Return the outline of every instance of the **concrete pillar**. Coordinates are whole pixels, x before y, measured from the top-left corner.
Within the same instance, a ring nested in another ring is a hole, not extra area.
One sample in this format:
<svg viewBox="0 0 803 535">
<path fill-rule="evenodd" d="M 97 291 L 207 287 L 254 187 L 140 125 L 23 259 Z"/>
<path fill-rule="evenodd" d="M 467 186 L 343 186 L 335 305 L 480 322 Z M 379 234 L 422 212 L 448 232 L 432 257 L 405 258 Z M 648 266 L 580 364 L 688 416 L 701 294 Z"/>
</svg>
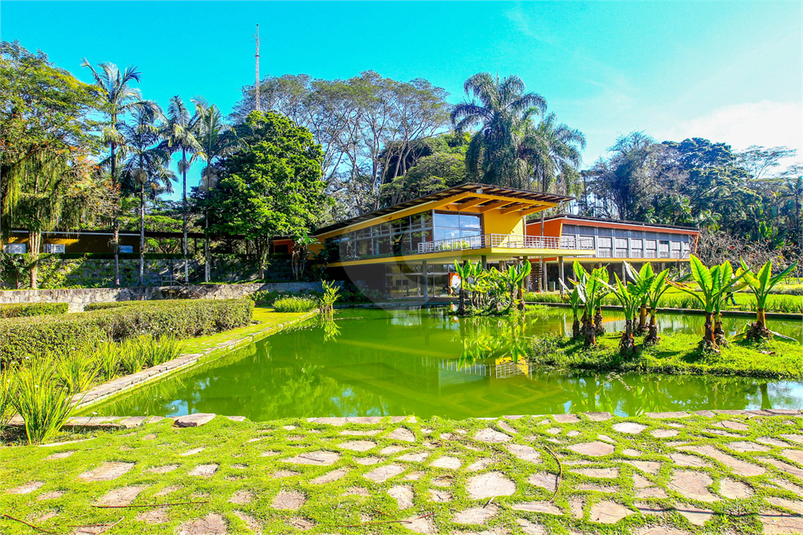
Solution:
<svg viewBox="0 0 803 535">
<path fill-rule="evenodd" d="M 482 255 L 481 258 L 481 265 L 483 269 L 487 269 L 487 257 L 486 255 Z"/>
<path fill-rule="evenodd" d="M 564 256 L 558 257 L 559 269 L 559 274 L 560 278 L 563 283 L 568 285 L 566 282 L 565 275 Z M 560 293 L 562 297 L 564 294 L 564 288 L 562 283 L 560 286 Z"/>
<path fill-rule="evenodd" d="M 625 266 L 625 261 L 622 261 L 621 269 L 622 275 L 622 277 L 621 278 L 623 282 L 627 279 L 626 267 Z"/>
<path fill-rule="evenodd" d="M 423 260 L 422 264 L 423 284 L 423 298 L 425 302 L 429 299 L 427 268 L 427 262 Z"/>
</svg>

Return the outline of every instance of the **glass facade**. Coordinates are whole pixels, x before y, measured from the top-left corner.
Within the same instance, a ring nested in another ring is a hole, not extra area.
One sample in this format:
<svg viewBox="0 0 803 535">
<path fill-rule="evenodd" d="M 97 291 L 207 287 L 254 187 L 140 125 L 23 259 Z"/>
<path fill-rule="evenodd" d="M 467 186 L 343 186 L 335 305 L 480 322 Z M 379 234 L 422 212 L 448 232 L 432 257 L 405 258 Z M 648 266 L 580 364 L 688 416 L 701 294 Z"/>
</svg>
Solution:
<svg viewBox="0 0 803 535">
<path fill-rule="evenodd" d="M 477 214 L 461 213 L 445 213 L 435 212 L 435 232 L 434 237 L 435 241 L 479 235 L 482 233 L 481 217 Z"/>
<path fill-rule="evenodd" d="M 692 238 L 688 235 L 656 231 L 651 231 L 599 228 L 589 226 L 573 225 L 563 225 L 562 236 L 578 236 L 590 238 L 595 240 L 595 246 L 598 258 L 659 258 L 682 259 L 688 258 L 691 251 Z"/>
</svg>

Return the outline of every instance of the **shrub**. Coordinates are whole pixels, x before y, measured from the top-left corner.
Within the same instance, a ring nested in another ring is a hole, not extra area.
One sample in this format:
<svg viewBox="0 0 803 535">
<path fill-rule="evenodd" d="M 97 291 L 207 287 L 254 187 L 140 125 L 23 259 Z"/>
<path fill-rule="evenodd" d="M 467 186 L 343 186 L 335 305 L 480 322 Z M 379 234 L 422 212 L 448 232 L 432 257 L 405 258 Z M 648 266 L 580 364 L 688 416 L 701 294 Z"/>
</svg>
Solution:
<svg viewBox="0 0 803 535">
<path fill-rule="evenodd" d="M 119 341 L 145 334 L 156 336 L 168 335 L 177 338 L 186 338 L 219 332 L 246 325 L 251 321 L 254 303 L 246 298 L 225 300 L 198 300 L 146 301 L 126 306 L 77 314 L 23 319 L 19 318 L 0 320 L 0 361 L 3 365 L 29 357 L 51 353 L 57 356 L 88 347 L 93 347 L 110 340 Z"/>
<path fill-rule="evenodd" d="M 0 318 L 28 317 L 33 316 L 63 314 L 68 311 L 69 303 L 24 303 L 22 304 L 4 304 L 0 305 Z"/>
<path fill-rule="evenodd" d="M 53 365 L 43 360 L 37 360 L 17 375 L 14 391 L 11 402 L 14 408 L 24 421 L 27 438 L 30 444 L 39 443 L 46 441 L 58 432 L 72 412 L 71 395 L 67 390 L 58 384 L 55 375 Z"/>
<path fill-rule="evenodd" d="M 307 297 L 288 297 L 278 299 L 273 303 L 274 309 L 278 312 L 306 312 L 317 309 L 319 305 L 318 300 Z"/>
<path fill-rule="evenodd" d="M 9 420 L 13 415 L 13 410 L 12 399 L 15 389 L 15 376 L 12 369 L 5 369 L 0 374 L 0 433 L 4 429 Z"/>
<path fill-rule="evenodd" d="M 157 302 L 155 301 L 118 301 L 116 302 L 110 302 L 94 303 L 88 304 L 84 306 L 84 312 L 88 312 L 92 311 L 113 309 L 128 306 L 141 306 L 145 304 Z"/>
</svg>

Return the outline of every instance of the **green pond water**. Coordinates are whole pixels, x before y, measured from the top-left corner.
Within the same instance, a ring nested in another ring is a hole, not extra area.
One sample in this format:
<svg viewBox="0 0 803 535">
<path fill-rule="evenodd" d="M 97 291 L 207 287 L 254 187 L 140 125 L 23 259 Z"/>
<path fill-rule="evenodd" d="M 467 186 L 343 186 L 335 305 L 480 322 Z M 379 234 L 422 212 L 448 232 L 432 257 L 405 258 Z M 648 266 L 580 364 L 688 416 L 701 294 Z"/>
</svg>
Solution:
<svg viewBox="0 0 803 535">
<path fill-rule="evenodd" d="M 726 377 L 611 374 L 549 371 L 528 365 L 523 358 L 513 362 L 511 355 L 527 347 L 531 336 L 570 331 L 571 315 L 560 309 L 538 314 L 529 314 L 516 323 L 507 318 L 456 318 L 443 309 L 417 310 L 384 310 L 352 309 L 338 311 L 333 322 L 311 321 L 189 370 L 90 409 L 100 415 L 153 415 L 170 416 L 201 412 L 244 416 L 255 421 L 294 417 L 411 415 L 427 418 L 437 416 L 456 419 L 507 415 L 607 411 L 624 416 L 648 411 L 723 409 L 803 408 L 803 382 Z M 703 316 L 661 315 L 661 328 L 666 331 L 701 332 Z M 803 338 L 801 322 L 774 320 L 768 327 L 799 340 Z M 622 328 L 621 316 L 607 311 L 605 325 L 609 332 Z M 748 318 L 726 318 L 724 329 L 732 333 L 745 324 Z"/>
</svg>

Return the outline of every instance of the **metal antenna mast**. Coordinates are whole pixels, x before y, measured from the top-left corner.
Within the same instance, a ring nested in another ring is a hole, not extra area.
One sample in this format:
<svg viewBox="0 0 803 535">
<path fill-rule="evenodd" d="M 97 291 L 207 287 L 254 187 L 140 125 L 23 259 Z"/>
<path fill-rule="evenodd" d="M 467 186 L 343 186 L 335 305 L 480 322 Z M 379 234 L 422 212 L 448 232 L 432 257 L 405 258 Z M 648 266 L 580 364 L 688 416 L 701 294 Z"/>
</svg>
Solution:
<svg viewBox="0 0 803 535">
<path fill-rule="evenodd" d="M 257 31 L 255 36 L 256 40 L 256 52 L 255 56 L 256 60 L 256 69 L 255 92 L 255 110 L 259 111 L 261 110 L 260 95 L 260 87 L 259 64 L 259 24 L 256 25 Z"/>
</svg>

